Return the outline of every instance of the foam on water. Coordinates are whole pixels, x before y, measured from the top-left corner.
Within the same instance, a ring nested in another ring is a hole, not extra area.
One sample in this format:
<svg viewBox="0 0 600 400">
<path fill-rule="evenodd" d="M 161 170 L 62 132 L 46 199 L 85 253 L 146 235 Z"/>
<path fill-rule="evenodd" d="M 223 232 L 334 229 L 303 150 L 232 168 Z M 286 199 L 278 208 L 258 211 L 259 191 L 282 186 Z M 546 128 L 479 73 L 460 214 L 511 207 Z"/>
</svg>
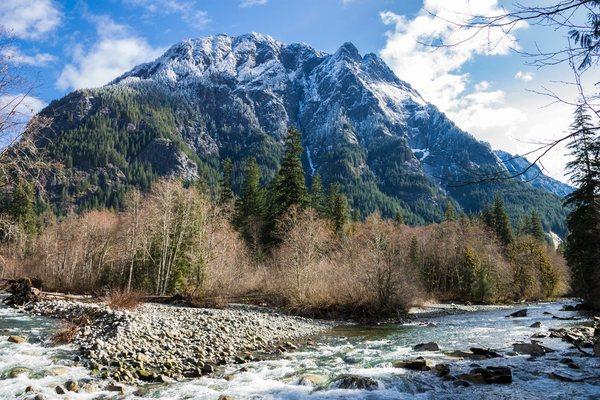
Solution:
<svg viewBox="0 0 600 400">
<path fill-rule="evenodd" d="M 434 324 L 389 325 L 374 327 L 347 326 L 336 328 L 317 339 L 317 343 L 283 355 L 279 358 L 226 367 L 214 377 L 206 377 L 165 385 L 146 385 L 136 397 L 130 387 L 126 399 L 217 399 L 222 393 L 237 399 L 369 399 L 482 399 L 491 398 L 514 399 L 585 399 L 600 398 L 600 379 L 590 380 L 585 383 L 569 383 L 550 379 L 548 374 L 555 371 L 578 378 L 599 374 L 600 359 L 582 357 L 558 339 L 544 338 L 543 344 L 558 351 L 540 359 L 530 360 L 524 355 L 477 361 L 480 366 L 506 365 L 512 367 L 514 383 L 510 385 L 473 385 L 467 388 L 455 388 L 451 382 L 442 380 L 432 373 L 411 371 L 392 367 L 395 361 L 421 356 L 429 360 L 431 365 L 441 362 L 449 363 L 454 375 L 469 371 L 474 361 L 449 358 L 443 351 L 466 350 L 473 346 L 509 350 L 513 342 L 530 339 L 532 333 L 546 331 L 550 327 L 570 326 L 579 322 L 552 319 L 546 312 L 564 316 L 576 315 L 569 312 L 559 312 L 564 302 L 528 305 L 529 317 L 513 319 L 504 316 L 516 309 L 491 309 L 479 312 L 433 318 Z M 59 398 L 53 388 L 69 379 L 92 379 L 87 370 L 73 363 L 74 349 L 68 346 L 50 348 L 42 342 L 56 326 L 55 322 L 43 318 L 16 313 L 13 309 L 0 308 L 0 328 L 4 333 L 27 336 L 29 343 L 15 344 L 0 339 L 0 399 L 27 398 L 22 392 L 26 386 L 32 385 L 50 399 Z M 342 389 L 332 382 L 343 373 L 376 379 L 379 387 L 374 391 Z M 417 352 L 412 349 L 415 344 L 435 341 L 442 347 L 440 352 Z M 117 397 L 107 392 L 68 394 L 71 399 L 96 399 L 100 394 Z M 557 362 L 564 357 L 572 357 L 582 370 L 572 370 Z M 9 378 L 4 375 L 14 367 L 28 367 L 27 373 Z M 544 328 L 530 328 L 531 323 L 540 321 Z M 65 368 L 58 377 L 51 372 L 58 367 Z M 323 382 L 306 382 L 309 375 Z"/>
</svg>

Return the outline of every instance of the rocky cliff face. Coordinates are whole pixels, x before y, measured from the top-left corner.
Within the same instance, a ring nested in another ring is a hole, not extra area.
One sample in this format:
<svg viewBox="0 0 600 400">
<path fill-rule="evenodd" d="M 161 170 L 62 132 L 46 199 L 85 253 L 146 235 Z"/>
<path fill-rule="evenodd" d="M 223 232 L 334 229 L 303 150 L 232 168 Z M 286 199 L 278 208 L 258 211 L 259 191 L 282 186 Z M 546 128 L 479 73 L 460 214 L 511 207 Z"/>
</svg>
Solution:
<svg viewBox="0 0 600 400">
<path fill-rule="evenodd" d="M 326 182 L 340 181 L 353 206 L 365 214 L 377 210 L 389 215 L 400 209 L 411 222 L 439 221 L 448 200 L 470 212 L 477 211 L 493 198 L 491 188 L 509 202 L 509 212 L 516 214 L 531 207 L 531 199 L 539 198 L 552 209 L 549 217 L 544 220 L 546 227 L 556 232 L 565 230 L 558 217 L 561 212 L 558 198 L 523 182 L 491 183 L 481 178 L 496 174 L 506 174 L 514 165 L 505 166 L 488 145 L 461 130 L 434 106 L 428 103 L 407 83 L 401 81 L 375 53 L 361 56 L 351 43 L 344 44 L 333 54 L 322 53 L 305 44 L 284 44 L 264 35 L 254 33 L 236 37 L 221 35 L 184 41 L 175 45 L 156 61 L 136 67 L 102 88 L 75 92 L 52 104 L 43 112 L 56 120 L 51 135 L 66 145 L 51 153 L 53 157 L 70 160 L 74 168 L 91 172 L 108 164 L 127 170 L 133 165 L 150 165 L 154 175 L 177 174 L 190 178 L 218 168 L 218 160 L 229 156 L 236 162 L 250 156 L 256 157 L 266 177 L 272 176 L 278 167 L 284 136 L 289 125 L 300 129 L 305 150 L 304 160 L 307 177 L 319 172 Z M 107 141 L 111 142 L 105 158 L 91 164 L 81 154 L 94 154 L 94 147 L 104 151 Z M 70 141 L 92 141 L 87 147 L 75 146 Z"/>
</svg>

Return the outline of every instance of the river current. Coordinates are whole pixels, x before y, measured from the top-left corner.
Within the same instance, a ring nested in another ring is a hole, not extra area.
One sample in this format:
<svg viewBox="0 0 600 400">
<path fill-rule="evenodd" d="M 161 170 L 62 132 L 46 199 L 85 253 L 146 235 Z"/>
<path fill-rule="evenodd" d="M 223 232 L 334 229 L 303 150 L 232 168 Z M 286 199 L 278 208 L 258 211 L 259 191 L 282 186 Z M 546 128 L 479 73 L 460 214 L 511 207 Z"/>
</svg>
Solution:
<svg viewBox="0 0 600 400">
<path fill-rule="evenodd" d="M 542 343 L 555 351 L 543 357 L 532 359 L 524 355 L 515 355 L 481 361 L 463 360 L 446 356 L 443 351 L 460 350 L 467 351 L 471 347 L 489 347 L 505 354 L 510 352 L 513 342 L 529 341 L 534 333 L 577 324 L 582 322 L 554 319 L 548 313 L 564 317 L 576 316 L 574 312 L 560 311 L 565 302 L 531 304 L 519 307 L 486 308 L 480 311 L 430 318 L 426 321 L 400 325 L 360 326 L 339 326 L 313 339 L 315 343 L 284 354 L 279 358 L 229 366 L 212 376 L 168 384 L 144 386 L 140 388 L 126 387 L 126 399 L 218 399 L 222 394 L 237 399 L 495 399 L 600 399 L 600 357 L 586 357 L 559 339 L 543 338 Z M 32 316 L 0 305 L 0 363 L 0 399 L 31 399 L 31 393 L 23 393 L 26 387 L 31 386 L 46 399 L 67 398 L 55 393 L 55 386 L 64 384 L 66 380 L 94 380 L 87 370 L 74 362 L 75 350 L 69 346 L 50 347 L 44 342 L 57 326 L 57 322 L 46 318 Z M 440 379 L 432 372 L 417 372 L 392 367 L 395 361 L 417 357 L 424 356 L 431 365 L 444 362 L 450 365 L 451 374 L 457 375 L 473 368 L 475 363 L 481 366 L 510 366 L 513 374 L 513 383 L 508 385 L 472 385 L 468 387 L 455 387 L 453 382 Z M 374 390 L 339 389 L 334 380 L 345 373 L 375 379 L 379 386 Z M 68 393 L 68 399 L 118 398 L 114 393 L 100 390 L 93 393 Z M 442 351 L 420 352 L 412 350 L 415 344 L 431 341 L 438 343 Z M 523 307 L 529 308 L 528 318 L 504 318 L 510 312 Z M 28 343 L 16 344 L 7 341 L 5 335 L 27 336 Z M 581 369 L 573 369 L 559 362 L 564 357 L 572 358 Z M 569 382 L 550 378 L 552 372 L 580 382 Z M 541 328 L 530 328 L 532 322 L 542 322 Z M 106 384 L 101 381 L 94 381 L 100 389 Z"/>
</svg>

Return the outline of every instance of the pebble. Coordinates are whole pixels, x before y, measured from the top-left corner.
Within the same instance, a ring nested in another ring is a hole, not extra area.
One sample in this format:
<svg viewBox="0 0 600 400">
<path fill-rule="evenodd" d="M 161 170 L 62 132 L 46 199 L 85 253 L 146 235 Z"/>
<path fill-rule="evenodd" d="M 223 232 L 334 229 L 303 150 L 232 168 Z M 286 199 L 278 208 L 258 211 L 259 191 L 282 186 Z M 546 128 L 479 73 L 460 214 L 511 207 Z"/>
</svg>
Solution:
<svg viewBox="0 0 600 400">
<path fill-rule="evenodd" d="M 134 383 L 140 380 L 162 382 L 181 379 L 185 377 L 211 374 L 215 372 L 215 366 L 254 359 L 252 351 L 268 352 L 277 349 L 285 351 L 298 349 L 294 341 L 329 328 L 331 324 L 310 319 L 285 315 L 271 309 L 240 305 L 225 309 L 203 309 L 152 304 L 145 304 L 133 310 L 113 310 L 102 303 L 88 303 L 60 300 L 51 300 L 34 303 L 27 308 L 31 313 L 62 319 L 72 320 L 87 316 L 93 323 L 81 327 L 74 340 L 86 365 L 101 377 L 107 377 L 122 383 Z"/>
</svg>

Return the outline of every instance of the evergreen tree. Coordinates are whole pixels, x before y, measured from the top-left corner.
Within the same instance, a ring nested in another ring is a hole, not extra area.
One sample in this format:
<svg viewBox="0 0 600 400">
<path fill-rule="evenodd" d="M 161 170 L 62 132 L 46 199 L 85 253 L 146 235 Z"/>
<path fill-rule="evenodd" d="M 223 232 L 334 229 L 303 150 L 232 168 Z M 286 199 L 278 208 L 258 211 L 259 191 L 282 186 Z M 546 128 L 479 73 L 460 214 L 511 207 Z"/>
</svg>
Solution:
<svg viewBox="0 0 600 400">
<path fill-rule="evenodd" d="M 299 131 L 291 127 L 286 138 L 285 153 L 275 183 L 274 203 L 278 209 L 278 215 L 282 214 L 292 205 L 306 206 L 309 200 L 301 158 L 303 152 L 303 148 L 301 144 L 301 135 Z"/>
<path fill-rule="evenodd" d="M 222 164 L 222 174 L 219 180 L 219 201 L 221 205 L 227 206 L 232 204 L 234 199 L 234 194 L 232 189 L 233 179 L 233 164 L 230 158 L 226 158 Z"/>
<path fill-rule="evenodd" d="M 451 201 L 447 201 L 446 206 L 444 217 L 445 222 L 446 221 L 452 221 L 456 220 L 457 216 L 456 210 L 454 206 Z"/>
<path fill-rule="evenodd" d="M 573 272 L 573 288 L 590 306 L 600 309 L 600 248 L 599 244 L 600 232 L 600 137 L 582 105 L 576 109 L 572 126 L 572 139 L 568 146 L 574 159 L 566 166 L 577 189 L 567 196 L 564 204 L 572 209 L 568 217 L 567 222 L 569 233 L 566 239 L 565 254 L 567 261 Z"/>
<path fill-rule="evenodd" d="M 291 206 L 296 205 L 303 208 L 310 204 L 310 198 L 306 186 L 304 172 L 302 165 L 301 158 L 303 150 L 301 143 L 301 135 L 299 131 L 293 128 L 289 128 L 285 143 L 285 153 L 279 170 L 272 185 L 272 190 L 270 194 L 270 207 L 269 220 L 266 226 L 266 234 L 269 242 L 277 242 L 277 234 L 275 231 L 277 223 L 280 219 L 288 210 Z"/>
<path fill-rule="evenodd" d="M 264 191 L 260 185 L 260 169 L 254 158 L 248 158 L 244 165 L 244 177 L 241 196 L 238 201 L 235 220 L 235 224 L 251 247 L 255 252 L 259 251 L 262 240 L 262 234 L 264 222 L 265 208 L 265 198 Z"/>
<path fill-rule="evenodd" d="M 36 229 L 35 194 L 32 185 L 26 182 L 21 180 L 14 185 L 11 190 L 5 192 L 0 205 L 0 214 L 5 214 L 7 215 L 22 228 L 28 232 L 34 232 Z"/>
<path fill-rule="evenodd" d="M 328 213 L 335 230 L 339 235 L 343 233 L 349 218 L 349 209 L 347 199 L 345 195 L 341 193 L 339 184 L 334 184 L 329 187 L 328 202 Z"/>
<path fill-rule="evenodd" d="M 493 226 L 499 239 L 504 245 L 508 245 L 514 241 L 511 224 L 508 216 L 504 208 L 503 202 L 498 195 L 495 199 L 492 211 L 493 217 Z"/>
<path fill-rule="evenodd" d="M 405 224 L 404 218 L 401 211 L 399 210 L 397 210 L 395 215 L 394 218 L 395 223 L 400 226 Z"/>
<path fill-rule="evenodd" d="M 529 221 L 530 222 L 529 229 L 529 234 L 534 237 L 537 241 L 543 242 L 547 240 L 546 235 L 543 229 L 539 214 L 534 210 L 531 214 Z"/>
<path fill-rule="evenodd" d="M 311 199 L 311 205 L 317 212 L 320 216 L 324 216 L 326 213 L 326 198 L 324 192 L 321 178 L 319 173 L 316 173 L 312 178 L 311 187 L 311 191 L 310 195 Z"/>
</svg>

